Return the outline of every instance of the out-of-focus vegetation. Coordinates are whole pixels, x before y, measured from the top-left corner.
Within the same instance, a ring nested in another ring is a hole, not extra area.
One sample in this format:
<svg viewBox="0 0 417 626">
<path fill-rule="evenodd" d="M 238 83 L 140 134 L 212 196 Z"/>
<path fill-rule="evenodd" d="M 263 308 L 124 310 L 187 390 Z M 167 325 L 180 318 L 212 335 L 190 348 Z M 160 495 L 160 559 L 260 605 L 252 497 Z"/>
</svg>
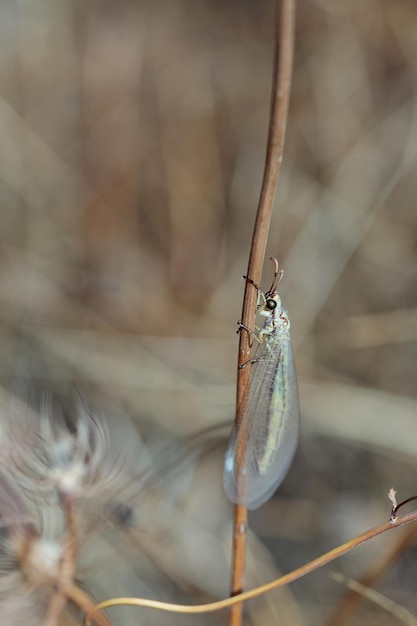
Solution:
<svg viewBox="0 0 417 626">
<path fill-rule="evenodd" d="M 264 161 L 270 95 L 274 2 L 196 0 L 145 1 L 5 0 L 0 7 L 0 374 L 4 383 L 47 387 L 60 392 L 74 385 L 108 411 L 128 413 L 136 422 L 146 450 L 148 467 L 156 470 L 169 442 L 214 424 L 232 420 L 237 343 L 235 331 L 241 308 L 242 286 Z M 417 6 L 412 0 L 305 1 L 298 6 L 295 66 L 285 155 L 267 253 L 278 257 L 286 273 L 279 290 L 290 315 L 299 379 L 304 435 L 292 469 L 276 498 L 251 517 L 253 530 L 264 539 L 277 567 L 285 572 L 390 515 L 386 493 L 393 484 L 404 498 L 416 491 L 417 431 L 417 95 Z M 98 598 L 127 593 L 196 601 L 227 594 L 230 513 L 221 486 L 222 446 L 196 469 L 192 463 L 174 473 L 175 458 L 156 487 L 134 486 L 135 526 L 117 548 L 119 573 L 94 565 L 112 544 L 99 537 L 86 567 L 88 583 Z M 282 592 L 251 604 L 251 618 L 255 624 L 324 624 L 344 592 L 323 570 Z M 415 582 L 417 571 L 414 543 L 377 588 L 416 613 Z M 132 610 L 114 614 L 114 624 L 226 623 L 225 616 L 182 618 L 145 612 L 140 616 Z M 392 534 L 344 559 L 334 567 L 356 577 L 394 542 Z M 249 560 L 248 586 L 273 578 L 272 560 L 255 540 Z M 393 624 L 394 617 L 367 601 L 352 624 Z M 265 265 L 265 285 L 270 281 L 273 266 Z"/>
</svg>

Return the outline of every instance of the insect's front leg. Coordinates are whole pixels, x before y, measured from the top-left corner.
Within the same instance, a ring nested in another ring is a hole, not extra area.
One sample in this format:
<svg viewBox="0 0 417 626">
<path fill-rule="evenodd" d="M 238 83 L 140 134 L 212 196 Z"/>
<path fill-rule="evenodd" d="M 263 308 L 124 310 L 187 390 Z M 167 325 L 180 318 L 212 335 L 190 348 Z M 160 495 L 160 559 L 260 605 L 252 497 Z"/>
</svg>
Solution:
<svg viewBox="0 0 417 626">
<path fill-rule="evenodd" d="M 238 323 L 239 327 L 237 331 L 238 333 L 243 329 L 248 333 L 250 337 L 255 339 L 259 343 L 263 343 L 264 339 L 264 331 L 257 326 L 256 325 L 253 331 L 244 325 L 239 321 Z M 252 358 L 239 366 L 239 370 L 245 368 L 248 364 L 252 364 L 258 362 L 258 359 Z M 250 347 L 252 348 L 252 343 L 250 343 Z"/>
<path fill-rule="evenodd" d="M 263 341 L 263 331 L 256 324 L 253 330 L 250 329 L 240 321 L 237 322 L 238 328 L 236 332 L 237 334 L 241 332 L 241 330 L 245 330 L 248 334 L 250 338 L 254 338 L 258 343 L 262 343 Z"/>
<path fill-rule="evenodd" d="M 241 365 L 240 364 L 239 369 L 243 369 L 248 366 L 246 365 L 257 363 L 258 361 L 259 360 L 255 359 L 252 358 Z"/>
<path fill-rule="evenodd" d="M 247 281 L 254 286 L 257 291 L 257 310 L 258 310 L 265 305 L 266 300 L 265 295 L 261 289 L 252 279 L 245 275 L 241 278 L 248 280 Z"/>
</svg>

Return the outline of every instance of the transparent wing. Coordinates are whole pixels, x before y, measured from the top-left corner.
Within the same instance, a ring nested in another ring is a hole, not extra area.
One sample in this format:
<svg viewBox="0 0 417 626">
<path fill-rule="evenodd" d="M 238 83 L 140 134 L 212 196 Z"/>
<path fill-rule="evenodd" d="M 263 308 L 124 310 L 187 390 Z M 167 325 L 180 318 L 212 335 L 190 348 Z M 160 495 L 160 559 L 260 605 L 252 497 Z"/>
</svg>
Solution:
<svg viewBox="0 0 417 626">
<path fill-rule="evenodd" d="M 282 481 L 290 466 L 297 445 L 299 429 L 299 408 L 297 382 L 290 339 L 277 336 L 260 345 L 255 355 L 256 362 L 252 365 L 251 380 L 243 406 L 239 427 L 234 426 L 227 447 L 224 470 L 224 484 L 226 493 L 232 502 L 243 505 L 250 509 L 256 509 L 270 497 Z"/>
</svg>

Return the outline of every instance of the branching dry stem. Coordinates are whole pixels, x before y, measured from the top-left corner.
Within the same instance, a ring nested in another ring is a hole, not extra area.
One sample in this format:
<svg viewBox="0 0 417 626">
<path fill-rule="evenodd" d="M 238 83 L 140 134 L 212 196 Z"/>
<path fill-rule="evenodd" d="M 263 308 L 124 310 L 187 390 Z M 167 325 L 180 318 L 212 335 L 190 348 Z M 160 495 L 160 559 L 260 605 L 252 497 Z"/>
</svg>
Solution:
<svg viewBox="0 0 417 626">
<path fill-rule="evenodd" d="M 67 600 L 79 608 L 81 611 L 91 616 L 94 611 L 94 621 L 97 626 L 112 626 L 112 624 L 104 613 L 99 609 L 97 610 L 98 605 L 96 605 L 92 599 L 87 593 L 74 583 L 66 589 L 65 593 Z"/>
</svg>

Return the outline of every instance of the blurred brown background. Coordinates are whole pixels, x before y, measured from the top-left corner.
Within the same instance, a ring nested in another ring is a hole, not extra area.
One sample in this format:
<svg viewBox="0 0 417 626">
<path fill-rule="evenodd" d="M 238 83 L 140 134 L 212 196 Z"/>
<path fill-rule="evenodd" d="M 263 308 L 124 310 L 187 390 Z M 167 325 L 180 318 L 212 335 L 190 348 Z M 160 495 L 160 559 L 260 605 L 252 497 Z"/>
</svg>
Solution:
<svg viewBox="0 0 417 626">
<path fill-rule="evenodd" d="M 264 161 L 272 63 L 274 2 L 270 1 L 142 0 L 3 0 L 0 7 L 0 333 L 0 375 L 5 383 L 25 379 L 59 390 L 73 384 L 113 410 L 125 411 L 136 420 L 142 437 L 165 442 L 232 418 L 237 344 L 235 329 L 240 314 L 244 275 Z M 298 4 L 294 78 L 285 155 L 267 253 L 278 257 L 286 271 L 280 293 L 290 313 L 300 387 L 304 437 L 293 467 L 277 498 L 253 515 L 253 528 L 265 541 L 279 568 L 284 572 L 389 516 L 388 490 L 393 484 L 404 498 L 416 492 L 417 422 L 417 210 L 417 5 L 411 1 L 364 0 L 347 2 L 309 0 Z M 295 614 L 285 620 L 269 598 L 252 610 L 253 623 L 324 624 L 344 590 L 321 571 L 291 588 Z M 413 544 L 394 573 L 380 582 L 380 590 L 411 610 L 417 610 L 414 588 L 416 569 Z M 334 566 L 354 577 L 395 539 L 391 534 Z M 221 486 L 221 453 L 213 454 L 215 469 L 194 486 L 201 499 L 209 483 L 225 524 L 231 519 Z M 225 586 L 210 588 L 203 537 L 196 537 L 189 559 L 203 576 L 202 593 L 219 597 L 227 590 L 227 565 L 222 569 Z M 367 601 L 355 623 L 401 623 Z M 162 568 L 178 584 L 178 559 L 163 549 Z M 251 585 L 273 577 L 255 554 Z M 181 619 L 181 623 L 224 622 L 225 616 Z M 182 528 L 185 549 L 190 538 L 182 519 L 172 533 L 174 545 Z M 149 623 L 175 623 L 174 617 L 145 613 Z M 161 595 L 145 571 L 136 576 L 146 583 L 157 598 Z M 270 282 L 272 265 L 265 265 L 264 284 Z M 96 594 L 114 593 L 112 582 Z M 180 574 L 195 583 L 195 571 Z"/>
</svg>

